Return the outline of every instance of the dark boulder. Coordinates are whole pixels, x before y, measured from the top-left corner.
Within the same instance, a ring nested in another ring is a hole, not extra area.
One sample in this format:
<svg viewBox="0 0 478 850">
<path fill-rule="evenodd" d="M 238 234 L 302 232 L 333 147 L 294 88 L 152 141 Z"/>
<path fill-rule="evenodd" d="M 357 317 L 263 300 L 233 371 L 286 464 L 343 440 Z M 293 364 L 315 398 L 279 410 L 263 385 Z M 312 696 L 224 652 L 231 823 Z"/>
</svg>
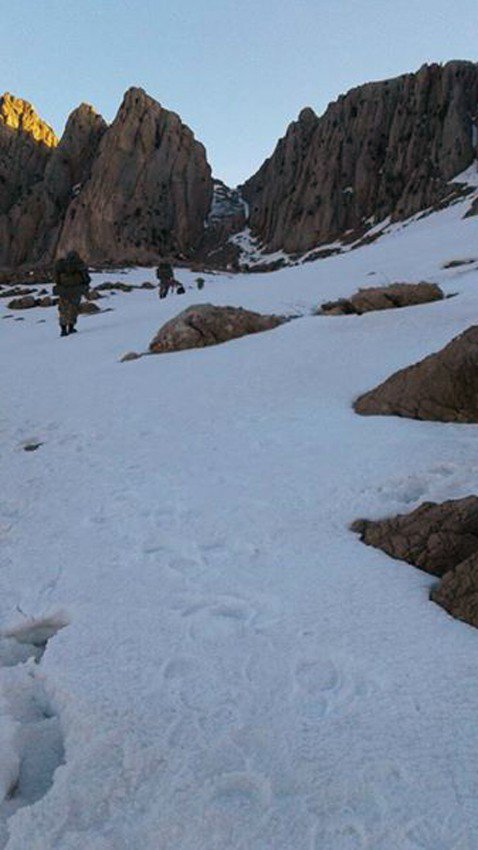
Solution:
<svg viewBox="0 0 478 850">
<path fill-rule="evenodd" d="M 149 350 L 154 353 L 161 353 L 218 344 L 232 339 L 274 328 L 286 321 L 284 317 L 273 315 L 264 315 L 239 308 L 227 306 L 221 307 L 208 304 L 202 304 L 189 307 L 162 327 L 150 344 Z"/>
<path fill-rule="evenodd" d="M 437 284 L 425 282 L 415 284 L 405 283 L 396 283 L 383 287 L 375 287 L 360 289 L 349 299 L 340 299 L 334 302 L 327 302 L 321 305 L 319 314 L 333 315 L 362 314 L 372 311 L 406 307 L 444 299 L 444 294 Z"/>
<path fill-rule="evenodd" d="M 359 397 L 354 404 L 355 411 L 362 415 L 394 415 L 422 420 L 468 423 L 478 423 L 478 326 L 472 326 L 438 352 L 413 365 L 401 370 L 370 391 Z"/>
</svg>

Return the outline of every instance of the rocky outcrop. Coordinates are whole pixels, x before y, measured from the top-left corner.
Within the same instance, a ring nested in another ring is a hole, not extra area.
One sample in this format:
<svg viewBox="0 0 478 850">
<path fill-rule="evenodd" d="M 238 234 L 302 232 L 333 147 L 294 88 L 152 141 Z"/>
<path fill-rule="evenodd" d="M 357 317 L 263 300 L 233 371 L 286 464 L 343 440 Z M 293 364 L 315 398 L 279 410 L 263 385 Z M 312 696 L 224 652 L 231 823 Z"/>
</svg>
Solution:
<svg viewBox="0 0 478 850">
<path fill-rule="evenodd" d="M 51 128 L 41 120 L 29 103 L 7 93 L 0 97 L 0 265 L 9 265 L 8 247 L 10 243 L 11 230 L 9 212 L 19 199 L 26 197 L 37 183 L 42 180 L 45 170 L 58 141 Z"/>
<path fill-rule="evenodd" d="M 208 304 L 202 304 L 189 307 L 162 327 L 149 346 L 150 353 L 162 353 L 215 345 L 242 336 L 272 329 L 286 321 L 284 317 L 272 315 L 264 315 L 243 309 L 229 306 L 221 307 Z"/>
<path fill-rule="evenodd" d="M 440 287 L 436 284 L 425 282 L 415 284 L 403 283 L 396 283 L 383 287 L 375 287 L 360 289 L 349 299 L 340 299 L 334 302 L 325 302 L 317 313 L 328 315 L 348 315 L 353 314 L 360 315 L 372 311 L 406 307 L 444 299 L 444 295 Z"/>
<path fill-rule="evenodd" d="M 442 607 L 452 616 L 473 626 L 478 628 L 478 553 L 475 553 L 461 563 L 453 570 L 446 573 L 436 587 L 432 589 L 430 596 L 432 600 Z"/>
<path fill-rule="evenodd" d="M 7 308 L 13 310 L 17 310 L 30 309 L 36 307 L 48 308 L 54 306 L 58 303 L 58 298 L 53 298 L 50 296 L 46 295 L 42 297 L 35 297 L 31 295 L 25 295 L 14 299 L 8 303 Z"/>
<path fill-rule="evenodd" d="M 418 508 L 410 513 L 376 521 L 366 520 L 356 520 L 350 528 L 360 534 L 361 540 L 366 544 L 382 550 L 394 558 L 402 560 L 436 576 L 442 576 L 470 556 L 478 552 L 478 497 L 470 496 L 459 500 L 452 500 L 439 504 L 431 502 L 424 503 Z"/>
<path fill-rule="evenodd" d="M 47 265 L 71 249 L 78 250 L 89 264 L 155 263 L 161 256 L 190 257 L 202 239 L 212 196 L 212 180 L 204 149 L 176 114 L 165 109 L 141 90 L 132 88 L 126 94 L 118 114 L 110 128 L 90 106 L 83 104 L 71 114 L 59 145 L 50 128 L 40 120 L 29 104 L 6 95 L 0 99 L 0 267 L 11 269 Z"/>
<path fill-rule="evenodd" d="M 19 286 L 11 288 L 4 290 L 0 290 L 0 298 L 9 298 L 29 295 L 32 293 L 36 293 L 36 288 L 32 288 L 26 287 Z"/>
<path fill-rule="evenodd" d="M 84 315 L 95 315 L 101 312 L 101 309 L 93 301 L 88 300 L 81 302 L 79 309 L 79 314 Z"/>
<path fill-rule="evenodd" d="M 352 230 L 357 237 L 373 224 L 391 216 L 392 220 L 402 219 L 443 201 L 451 190 L 448 182 L 470 165 L 474 158 L 478 115 L 478 65 L 470 62 L 451 62 L 443 66 L 435 64 L 422 67 L 418 73 L 360 86 L 332 103 L 319 119 L 311 109 L 305 109 L 279 142 L 273 154 L 242 188 L 242 194 L 250 206 L 250 226 L 269 251 L 305 252 L 320 244 L 331 242 Z"/>
<path fill-rule="evenodd" d="M 37 306 L 37 300 L 34 296 L 30 295 L 23 295 L 10 301 L 7 305 L 8 309 L 16 310 L 23 309 L 29 309 L 33 308 Z"/>
<path fill-rule="evenodd" d="M 81 189 L 82 185 L 88 180 L 100 141 L 107 127 L 106 123 L 88 104 L 83 104 L 70 115 L 60 142 L 53 151 L 47 163 L 42 180 L 34 185 L 26 197 L 22 197 L 10 210 L 8 234 L 0 249 L 0 262 L 13 267 L 26 263 L 35 264 L 51 260 L 55 253 L 56 246 L 68 206 Z"/>
<path fill-rule="evenodd" d="M 49 158 L 57 143 L 54 132 L 46 123 L 42 121 L 28 102 L 6 93 L 0 97 L 0 214 L 6 213 L 22 194 L 28 191 L 35 182 L 42 179 Z"/>
<path fill-rule="evenodd" d="M 478 326 L 473 326 L 454 339 L 442 350 L 427 357 L 422 361 L 399 371 L 375 388 L 358 398 L 354 404 L 355 412 L 364 415 L 394 415 L 423 420 L 468 423 L 478 422 Z"/>
<path fill-rule="evenodd" d="M 115 120 L 103 137 L 88 180 L 75 200 L 70 204 L 57 249 L 58 255 L 75 248 L 89 263 L 155 263 L 161 255 L 189 256 L 201 239 L 212 196 L 212 180 L 204 149 L 176 114 L 163 108 L 141 89 L 132 88 L 126 94 Z"/>
</svg>

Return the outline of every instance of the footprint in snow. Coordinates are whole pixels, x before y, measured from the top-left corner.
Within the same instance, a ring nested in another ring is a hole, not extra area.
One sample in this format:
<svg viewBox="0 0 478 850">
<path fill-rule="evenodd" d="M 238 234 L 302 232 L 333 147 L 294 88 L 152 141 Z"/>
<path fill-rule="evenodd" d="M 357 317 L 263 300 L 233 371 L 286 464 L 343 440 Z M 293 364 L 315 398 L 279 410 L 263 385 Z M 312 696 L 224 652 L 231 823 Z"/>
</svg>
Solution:
<svg viewBox="0 0 478 850">
<path fill-rule="evenodd" d="M 239 639 L 244 636 L 248 623 L 255 613 L 252 609 L 240 602 L 208 604 L 203 607 L 193 609 L 182 615 L 192 617 L 192 622 L 188 630 L 190 638 L 195 641 L 210 642 Z"/>
<path fill-rule="evenodd" d="M 52 616 L 29 620 L 2 632 L 0 636 L 0 690 L 4 707 L 4 719 L 11 722 L 12 733 L 10 742 L 12 775 L 0 802 L 0 819 L 3 823 L 20 808 L 31 805 L 43 797 L 52 786 L 56 769 L 64 762 L 64 747 L 60 720 L 50 702 L 43 681 L 38 677 L 37 669 L 49 640 L 69 622 L 62 613 Z"/>
<path fill-rule="evenodd" d="M 355 710 L 356 703 L 369 697 L 374 689 L 370 683 L 355 673 L 350 673 L 344 668 L 339 667 L 330 657 L 310 659 L 303 659 L 297 664 L 293 677 L 293 690 L 292 697 L 297 703 L 297 709 L 300 716 L 311 722 L 333 715 L 337 717 L 344 716 Z"/>
</svg>

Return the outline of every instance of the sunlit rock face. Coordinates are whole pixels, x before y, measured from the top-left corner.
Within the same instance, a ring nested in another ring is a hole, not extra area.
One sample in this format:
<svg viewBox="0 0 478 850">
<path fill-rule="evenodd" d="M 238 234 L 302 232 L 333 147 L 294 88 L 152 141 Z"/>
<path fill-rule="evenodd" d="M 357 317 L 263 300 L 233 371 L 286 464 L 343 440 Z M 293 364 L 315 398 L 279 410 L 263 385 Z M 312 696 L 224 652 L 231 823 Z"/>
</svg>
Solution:
<svg viewBox="0 0 478 850">
<path fill-rule="evenodd" d="M 6 93 L 0 97 L 0 124 L 8 128 L 15 130 L 19 130 L 28 135 L 36 141 L 50 148 L 54 147 L 59 143 L 53 130 L 43 121 L 39 117 L 32 106 L 27 101 L 15 97 L 8 93 Z"/>
<path fill-rule="evenodd" d="M 450 62 L 444 66 L 436 65 L 424 66 L 417 73 L 361 86 L 338 98 L 319 119 L 311 109 L 305 109 L 279 142 L 273 154 L 242 188 L 242 194 L 250 205 L 250 228 L 268 249 L 303 252 L 341 237 L 349 231 L 359 233 L 389 216 L 394 220 L 403 219 L 440 202 L 450 193 L 449 181 L 472 163 L 476 152 L 478 109 L 478 65 L 470 62 Z"/>
<path fill-rule="evenodd" d="M 6 93 L 0 97 L 0 215 L 8 211 L 13 204 L 38 181 L 42 179 L 47 163 L 57 143 L 56 136 L 50 127 L 42 121 L 29 103 Z"/>
<path fill-rule="evenodd" d="M 48 160 L 42 180 L 38 182 L 10 209 L 8 241 L 3 244 L 3 263 L 13 267 L 26 263 L 49 262 L 53 256 L 68 207 L 88 179 L 102 137 L 107 128 L 106 122 L 88 104 L 82 104 L 70 115 L 62 138 Z"/>
<path fill-rule="evenodd" d="M 102 138 L 89 180 L 69 207 L 57 250 L 60 254 L 74 248 L 90 263 L 118 262 L 137 263 L 156 262 L 159 256 L 189 257 L 201 239 L 212 196 L 212 179 L 204 148 L 176 114 L 163 108 L 141 89 L 132 88 L 126 94 L 115 120 Z"/>
</svg>

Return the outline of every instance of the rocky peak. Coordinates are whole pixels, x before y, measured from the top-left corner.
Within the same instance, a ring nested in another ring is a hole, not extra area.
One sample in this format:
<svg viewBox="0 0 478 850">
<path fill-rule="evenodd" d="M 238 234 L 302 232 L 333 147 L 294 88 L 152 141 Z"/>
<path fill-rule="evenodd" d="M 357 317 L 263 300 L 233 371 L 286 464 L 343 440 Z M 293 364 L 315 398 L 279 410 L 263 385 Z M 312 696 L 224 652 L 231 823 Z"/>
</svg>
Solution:
<svg viewBox="0 0 478 850">
<path fill-rule="evenodd" d="M 451 62 L 446 65 L 425 65 L 417 73 L 357 87 L 330 104 L 320 119 L 308 108 L 302 111 L 297 122 L 292 123 L 272 155 L 242 188 L 243 195 L 250 205 L 251 232 L 271 251 L 305 252 L 318 245 L 333 241 L 349 231 L 364 232 L 370 225 L 390 216 L 393 220 L 402 219 L 442 201 L 450 191 L 447 182 L 470 165 L 475 155 L 478 136 L 478 65 L 471 62 Z"/>
<path fill-rule="evenodd" d="M 72 112 L 67 121 L 63 135 L 54 154 L 50 159 L 45 172 L 45 179 L 56 195 L 78 191 L 90 175 L 93 162 L 98 150 L 99 143 L 108 126 L 102 116 L 96 113 L 92 106 L 83 103 Z"/>
<path fill-rule="evenodd" d="M 29 135 L 37 142 L 44 145 L 49 148 L 55 147 L 58 142 L 56 135 L 49 125 L 44 122 L 37 114 L 31 104 L 20 98 L 15 97 L 9 93 L 4 93 L 0 98 L 0 124 L 13 130 L 19 130 Z"/>
<path fill-rule="evenodd" d="M 212 195 L 212 180 L 204 149 L 178 115 L 164 108 L 141 89 L 133 87 L 126 92 L 116 117 L 102 137 L 89 179 L 69 208 L 58 248 L 59 253 L 75 248 L 90 262 L 154 262 L 163 255 L 187 256 L 201 238 Z"/>
<path fill-rule="evenodd" d="M 311 107 L 304 107 L 301 111 L 298 117 L 298 122 L 305 125 L 311 125 L 316 123 L 318 119 L 316 114 Z"/>
<path fill-rule="evenodd" d="M 70 114 L 61 141 L 50 152 L 41 178 L 31 183 L 25 193 L 19 193 L 3 222 L 3 236 L 0 246 L 0 262 L 4 265 L 13 267 L 26 263 L 47 262 L 51 259 L 68 206 L 90 176 L 93 163 L 102 137 L 107 128 L 106 122 L 89 105 L 83 104 Z"/>
</svg>

